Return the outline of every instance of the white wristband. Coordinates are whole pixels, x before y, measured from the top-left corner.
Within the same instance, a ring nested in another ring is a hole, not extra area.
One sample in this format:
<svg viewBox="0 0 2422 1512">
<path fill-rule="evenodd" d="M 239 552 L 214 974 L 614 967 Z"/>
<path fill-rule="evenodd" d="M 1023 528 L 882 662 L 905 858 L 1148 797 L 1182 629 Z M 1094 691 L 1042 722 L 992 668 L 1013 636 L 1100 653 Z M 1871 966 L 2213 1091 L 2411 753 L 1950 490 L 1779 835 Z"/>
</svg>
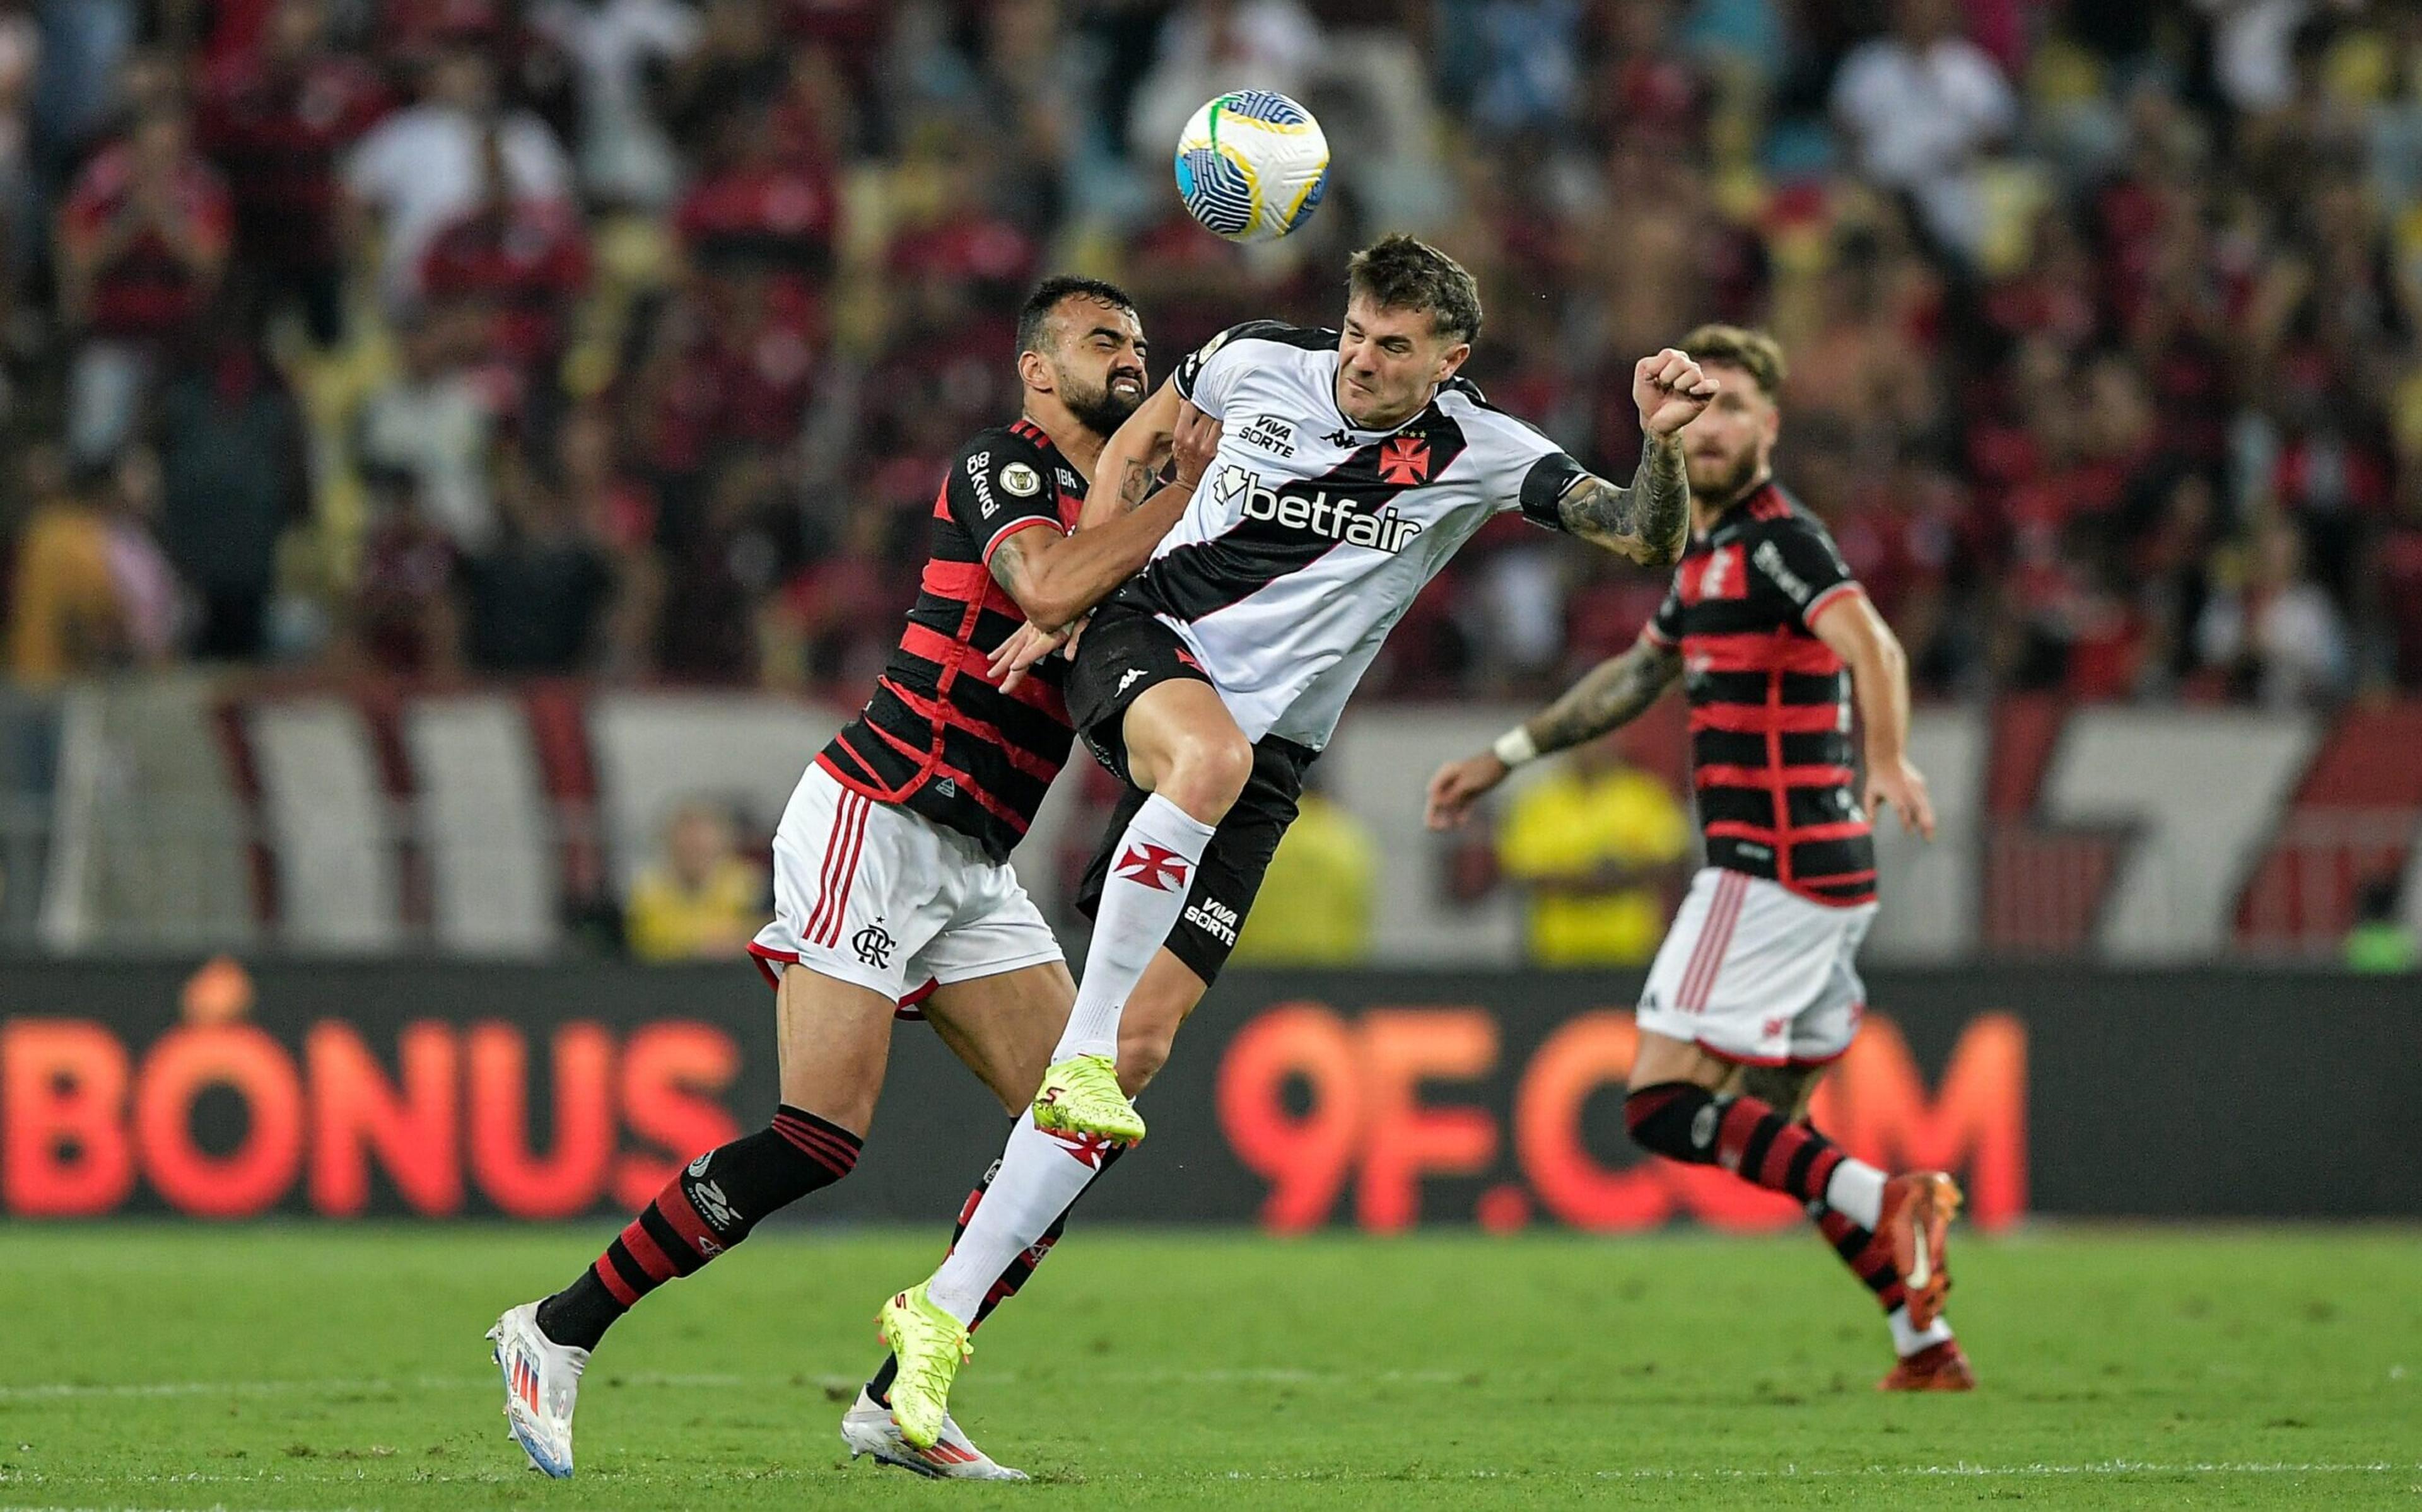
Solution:
<svg viewBox="0 0 2422 1512">
<path fill-rule="evenodd" d="M 1509 769 L 1518 768 L 1536 758 L 1539 754 L 1534 741 L 1524 725 L 1518 725 L 1497 738 L 1490 750 L 1502 763 Z"/>
</svg>

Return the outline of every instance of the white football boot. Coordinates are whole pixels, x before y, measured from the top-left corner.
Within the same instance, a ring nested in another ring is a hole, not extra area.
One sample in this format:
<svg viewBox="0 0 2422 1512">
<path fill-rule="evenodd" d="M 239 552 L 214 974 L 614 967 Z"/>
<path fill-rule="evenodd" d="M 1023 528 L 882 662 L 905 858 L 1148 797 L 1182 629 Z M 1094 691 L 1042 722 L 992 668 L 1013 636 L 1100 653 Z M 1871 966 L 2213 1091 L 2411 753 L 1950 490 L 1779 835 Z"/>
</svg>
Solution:
<svg viewBox="0 0 2422 1512">
<path fill-rule="evenodd" d="M 533 1468 L 553 1478 L 569 1478 L 574 1473 L 572 1426 L 580 1378 L 590 1355 L 588 1350 L 558 1345 L 548 1339 L 537 1324 L 537 1302 L 509 1309 L 487 1333 L 505 1388 L 505 1412 L 512 1439 L 524 1449 Z"/>
<path fill-rule="evenodd" d="M 870 1454 L 879 1461 L 931 1478 L 955 1478 L 999 1481 L 1029 1481 L 1026 1472 L 997 1463 L 978 1449 L 953 1420 L 945 1415 L 942 1431 L 932 1448 L 917 1449 L 906 1444 L 889 1409 L 871 1396 L 862 1386 L 855 1402 L 841 1420 L 841 1435 L 854 1457 Z"/>
</svg>

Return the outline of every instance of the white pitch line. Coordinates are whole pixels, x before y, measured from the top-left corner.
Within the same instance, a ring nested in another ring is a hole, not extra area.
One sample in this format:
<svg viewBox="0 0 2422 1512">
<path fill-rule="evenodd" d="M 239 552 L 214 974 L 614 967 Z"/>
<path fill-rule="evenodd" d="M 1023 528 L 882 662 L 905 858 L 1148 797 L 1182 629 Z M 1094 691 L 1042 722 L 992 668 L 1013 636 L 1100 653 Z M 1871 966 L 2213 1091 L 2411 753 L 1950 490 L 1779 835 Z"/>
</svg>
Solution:
<svg viewBox="0 0 2422 1512">
<path fill-rule="evenodd" d="M 0 1505 L 0 1512 L 230 1512 L 225 1504 L 214 1504 L 205 1508 L 173 1508 L 106 1505 L 84 1506 L 54 1505 Z M 379 1512 L 376 1508 L 343 1507 L 328 1509 L 245 1509 L 245 1512 Z"/>
<path fill-rule="evenodd" d="M 2114 1460 L 2074 1464 L 2034 1463 L 2011 1466 L 1964 1465 L 1874 1466 L 1853 1469 L 1786 1467 L 1772 1469 L 1723 1469 L 1684 1472 L 1646 1469 L 1597 1472 L 1598 1478 L 1634 1478 L 1776 1479 L 1885 1476 L 1975 1478 L 2012 1478 L 2083 1475 L 2157 1474 L 2223 1475 L 2385 1473 L 2422 1471 L 2422 1466 L 2383 1462 L 2199 1462 L 2173 1463 Z"/>
<path fill-rule="evenodd" d="M 112 1383 L 59 1382 L 0 1385 L 0 1401 L 93 1398 L 142 1398 L 221 1395 L 359 1395 L 418 1391 L 447 1391 L 496 1385 L 496 1377 L 477 1375 L 318 1380 L 197 1380 Z M 1462 1380 L 1464 1373 L 1438 1370 L 1371 1372 L 1322 1371 L 1282 1367 L 1243 1367 L 1227 1369 L 1114 1371 L 1096 1372 L 1092 1379 L 1112 1382 L 1205 1385 L 1310 1384 L 1346 1380 L 1377 1383 L 1441 1384 Z M 799 1384 L 815 1388 L 857 1386 L 864 1378 L 825 1374 L 795 1377 L 636 1371 L 596 1373 L 591 1382 L 615 1381 L 624 1387 L 686 1389 L 763 1389 Z M 1010 1369 L 988 1372 L 984 1380 L 1004 1384 L 1040 1378 L 1039 1374 Z"/>
<path fill-rule="evenodd" d="M 71 1382 L 55 1382 L 0 1387 L 0 1401 L 99 1397 L 158 1397 L 228 1394 L 248 1395 L 295 1394 L 348 1395 L 407 1390 L 445 1390 L 494 1382 L 494 1377 L 423 1377 L 407 1380 L 364 1379 L 339 1380 L 202 1380 L 101 1384 Z"/>
</svg>

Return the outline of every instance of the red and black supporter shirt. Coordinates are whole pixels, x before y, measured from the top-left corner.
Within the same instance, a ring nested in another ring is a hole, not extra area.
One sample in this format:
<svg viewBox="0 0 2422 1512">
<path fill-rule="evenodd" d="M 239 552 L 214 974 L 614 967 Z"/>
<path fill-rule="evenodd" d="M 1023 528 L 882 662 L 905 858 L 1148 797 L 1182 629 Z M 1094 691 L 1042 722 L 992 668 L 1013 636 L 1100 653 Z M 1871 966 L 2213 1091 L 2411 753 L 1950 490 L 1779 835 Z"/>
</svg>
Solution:
<svg viewBox="0 0 2422 1512">
<path fill-rule="evenodd" d="M 197 121 L 199 141 L 227 176 L 246 255 L 290 267 L 334 266 L 341 257 L 338 221 L 340 193 L 338 161 L 386 112 L 391 100 L 377 74 L 356 60 L 332 55 L 308 58 L 294 67 L 277 70 L 241 56 L 219 66 L 205 80 Z"/>
<path fill-rule="evenodd" d="M 455 221 L 432 237 L 422 256 L 419 282 L 424 295 L 433 302 L 474 302 L 487 308 L 489 352 L 513 365 L 528 366 L 545 358 L 563 345 L 568 306 L 588 284 L 591 264 L 581 221 L 568 207 L 545 201 L 513 201 L 500 207 L 487 207 Z"/>
<path fill-rule="evenodd" d="M 1025 615 L 989 573 L 990 555 L 1010 537 L 1030 527 L 1073 531 L 1086 492 L 1085 481 L 1039 428 L 1024 420 L 980 432 L 959 451 L 934 505 L 933 549 L 905 631 L 861 717 L 841 731 L 816 759 L 838 782 L 866 796 L 910 809 L 976 839 L 996 861 L 1004 860 L 1025 834 L 1071 749 L 1073 733 L 1060 686 L 1065 663 L 1056 657 L 1038 664 L 1014 693 L 1004 694 L 987 676 L 990 655 L 1024 622 Z"/>
<path fill-rule="evenodd" d="M 148 223 L 94 270 L 87 319 L 94 333 L 108 336 L 155 338 L 169 336 L 204 309 L 211 288 L 160 231 Z M 103 150 L 87 164 L 61 210 L 62 237 L 76 247 L 99 244 L 118 217 L 134 212 L 140 175 L 132 148 L 121 142 Z M 232 235 L 232 211 L 223 179 L 199 154 L 188 153 L 165 188 L 182 241 L 214 258 L 225 254 Z"/>
<path fill-rule="evenodd" d="M 1677 568 L 1671 589 L 1644 632 L 1655 644 L 1678 649 L 1683 659 L 1697 807 L 1707 864 L 1771 880 L 1816 902 L 1847 907 L 1874 899 L 1876 872 L 1870 826 L 1858 796 L 1848 675 L 1843 661 L 1808 628 L 1822 608 L 1845 593 L 1861 591 L 1823 524 L 1770 481 L 1725 512 L 1712 531 L 1692 539 Z"/>
</svg>

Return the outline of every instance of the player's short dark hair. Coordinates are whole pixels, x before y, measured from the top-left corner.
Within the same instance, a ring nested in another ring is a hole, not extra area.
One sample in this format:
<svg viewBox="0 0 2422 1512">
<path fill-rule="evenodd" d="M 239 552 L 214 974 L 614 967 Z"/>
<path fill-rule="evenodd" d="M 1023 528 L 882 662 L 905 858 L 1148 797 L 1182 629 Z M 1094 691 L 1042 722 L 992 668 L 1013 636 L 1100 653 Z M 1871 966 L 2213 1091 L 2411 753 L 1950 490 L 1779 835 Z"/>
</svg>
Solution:
<svg viewBox="0 0 2422 1512">
<path fill-rule="evenodd" d="M 1082 297 L 1133 314 L 1138 313 L 1134 300 L 1119 288 L 1102 279 L 1075 275 L 1057 275 L 1044 280 L 1027 298 L 1019 311 L 1016 333 L 1018 354 L 1044 350 L 1047 342 L 1046 328 L 1061 303 L 1072 297 Z"/>
<path fill-rule="evenodd" d="M 1769 401 L 1777 398 L 1787 377 L 1787 368 L 1781 346 L 1772 335 L 1762 330 L 1712 322 L 1694 329 L 1680 342 L 1680 350 L 1702 366 L 1712 363 L 1734 366 L 1747 373 Z"/>
<path fill-rule="evenodd" d="M 1470 273 L 1447 254 L 1410 236 L 1399 233 L 1387 236 L 1352 256 L 1347 267 L 1348 296 L 1363 295 L 1383 309 L 1427 311 L 1436 333 L 1451 342 L 1476 340 L 1482 328 L 1483 313 L 1477 283 Z"/>
</svg>

